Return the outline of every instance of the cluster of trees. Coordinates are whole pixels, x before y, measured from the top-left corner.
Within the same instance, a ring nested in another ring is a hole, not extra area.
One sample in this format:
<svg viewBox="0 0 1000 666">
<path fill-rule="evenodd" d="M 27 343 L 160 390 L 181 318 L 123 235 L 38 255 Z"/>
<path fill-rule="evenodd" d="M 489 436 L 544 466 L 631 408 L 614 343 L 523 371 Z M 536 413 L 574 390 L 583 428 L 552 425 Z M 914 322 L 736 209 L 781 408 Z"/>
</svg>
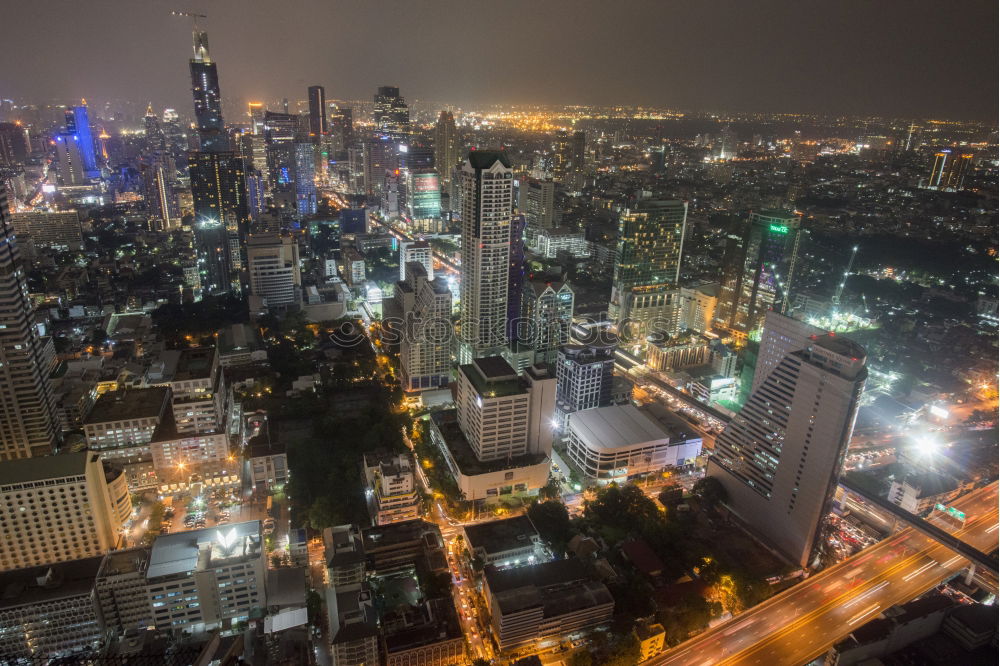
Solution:
<svg viewBox="0 0 1000 666">
<path fill-rule="evenodd" d="M 293 501 L 296 524 L 307 524 L 316 530 L 338 524 L 366 522 L 367 511 L 362 484 L 361 457 L 366 453 L 382 450 L 399 453 L 406 450 L 402 440 L 402 429 L 406 424 L 406 417 L 391 410 L 388 394 L 376 399 L 367 410 L 358 414 L 339 414 L 332 411 L 321 397 L 314 413 L 314 436 L 290 444 L 288 452 L 290 475 L 288 494 Z"/>
<path fill-rule="evenodd" d="M 181 345 L 187 335 L 197 338 L 215 335 L 217 331 L 227 326 L 248 321 L 248 312 L 246 302 L 232 294 L 224 296 L 207 296 L 198 302 L 177 304 L 173 303 L 164 304 L 152 312 L 153 325 L 166 337 L 167 341 L 177 346 Z"/>
</svg>

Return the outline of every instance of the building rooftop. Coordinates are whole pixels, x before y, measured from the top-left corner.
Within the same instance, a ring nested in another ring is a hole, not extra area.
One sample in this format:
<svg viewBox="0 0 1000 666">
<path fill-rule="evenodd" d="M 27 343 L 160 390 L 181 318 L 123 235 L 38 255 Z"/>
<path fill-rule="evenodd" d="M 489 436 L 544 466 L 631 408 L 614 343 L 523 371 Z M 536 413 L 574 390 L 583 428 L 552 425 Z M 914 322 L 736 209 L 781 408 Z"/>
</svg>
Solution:
<svg viewBox="0 0 1000 666">
<path fill-rule="evenodd" d="M 0 573 L 0 610 L 39 604 L 72 597 L 89 597 L 104 556 L 98 556 L 37 567 L 12 570 Z"/>
<path fill-rule="evenodd" d="M 0 486 L 42 480 L 84 475 L 89 455 L 99 460 L 99 454 L 95 452 L 85 451 L 70 453 L 64 453 L 48 456 L 4 461 L 0 466 Z"/>
<path fill-rule="evenodd" d="M 159 417 L 166 409 L 170 393 L 169 387 L 158 386 L 147 388 L 128 388 L 107 392 L 100 396 L 87 416 L 84 420 L 85 425 L 138 419 Z"/>
<path fill-rule="evenodd" d="M 908 475 L 904 482 L 917 490 L 917 498 L 922 499 L 954 491 L 958 488 L 958 482 L 954 479 L 944 475 L 933 472 L 925 471 L 927 472 L 913 473 Z"/>
<path fill-rule="evenodd" d="M 569 428 L 585 439 L 588 445 L 609 449 L 615 449 L 645 442 L 669 440 L 670 436 L 660 425 L 649 418 L 633 405 L 613 405 L 613 406 L 584 410 L 572 413 L 569 417 Z"/>
<path fill-rule="evenodd" d="M 639 412 L 655 422 L 669 437 L 671 441 L 701 439 L 701 435 L 694 431 L 690 424 L 679 415 L 658 402 L 653 402 L 638 408 Z"/>
<path fill-rule="evenodd" d="M 473 549 L 482 548 L 488 553 L 497 553 L 522 548 L 532 544 L 532 540 L 538 538 L 538 533 L 531 521 L 525 514 L 512 518 L 464 526 L 467 542 Z"/>
<path fill-rule="evenodd" d="M 490 169 L 498 160 L 505 168 L 511 168 L 512 164 L 506 151 L 486 150 L 473 150 L 469 152 L 468 158 L 471 165 L 474 169 Z"/>
<path fill-rule="evenodd" d="M 235 324 L 220 330 L 218 338 L 218 346 L 221 354 L 226 354 L 234 352 L 246 350 L 253 351 L 262 348 L 257 332 L 254 328 L 246 324 Z"/>
<path fill-rule="evenodd" d="M 469 380 L 480 396 L 501 397 L 519 394 L 525 391 L 524 383 L 518 378 L 517 373 L 506 360 L 499 356 L 493 356 L 474 359 L 472 363 L 459 366 L 460 370 Z"/>
<path fill-rule="evenodd" d="M 492 565 L 486 566 L 485 575 L 490 592 L 503 613 L 512 613 L 535 607 L 543 607 L 543 617 L 549 618 L 573 612 L 585 608 L 606 604 L 613 604 L 613 597 L 603 584 L 588 580 L 583 564 L 577 560 L 570 559 L 502 570 L 498 570 Z"/>
<path fill-rule="evenodd" d="M 546 460 L 546 456 L 542 454 L 528 454 L 508 459 L 504 458 L 495 460 L 480 461 L 476 456 L 457 422 L 457 409 L 449 409 L 431 413 L 431 419 L 447 446 L 452 457 L 462 473 L 468 476 L 473 476 L 492 472 L 529 466 L 539 464 Z"/>
<path fill-rule="evenodd" d="M 215 560 L 222 561 L 235 558 L 261 556 L 261 521 L 249 521 L 216 527 L 159 536 L 153 544 L 146 578 L 154 578 L 202 569 L 210 568 Z M 204 551 L 209 556 L 204 559 L 199 555 Z"/>
<path fill-rule="evenodd" d="M 199 347 L 182 349 L 176 368 L 174 376 L 172 381 L 182 381 L 207 378 L 211 372 L 216 351 L 215 347 Z"/>
<path fill-rule="evenodd" d="M 98 576 L 102 578 L 138 573 L 145 573 L 150 557 L 151 549 L 147 547 L 142 547 L 124 550 L 112 551 L 104 556 Z"/>
</svg>

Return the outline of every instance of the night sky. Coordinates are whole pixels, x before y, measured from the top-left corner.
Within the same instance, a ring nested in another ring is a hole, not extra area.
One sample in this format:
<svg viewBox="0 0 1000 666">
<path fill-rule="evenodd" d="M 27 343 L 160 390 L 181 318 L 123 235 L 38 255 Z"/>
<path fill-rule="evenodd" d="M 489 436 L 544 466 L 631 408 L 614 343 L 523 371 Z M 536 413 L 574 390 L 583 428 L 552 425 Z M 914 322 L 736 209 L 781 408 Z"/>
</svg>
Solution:
<svg viewBox="0 0 1000 666">
<path fill-rule="evenodd" d="M 307 85 L 324 84 L 329 98 L 370 99 L 377 84 L 398 85 L 404 97 L 466 105 L 493 103 L 646 104 L 688 110 L 810 112 L 995 120 L 998 112 L 998 3 L 994 0 L 931 1 L 917 0 L 463 0 L 33 0 L 4 0 L 2 12 L 4 66 L 0 75 L 0 96 L 30 102 L 64 101 L 79 97 L 147 100 L 191 113 L 187 61 L 191 54 L 190 19 L 169 16 L 172 9 L 203 13 L 225 100 L 304 98 Z"/>
</svg>

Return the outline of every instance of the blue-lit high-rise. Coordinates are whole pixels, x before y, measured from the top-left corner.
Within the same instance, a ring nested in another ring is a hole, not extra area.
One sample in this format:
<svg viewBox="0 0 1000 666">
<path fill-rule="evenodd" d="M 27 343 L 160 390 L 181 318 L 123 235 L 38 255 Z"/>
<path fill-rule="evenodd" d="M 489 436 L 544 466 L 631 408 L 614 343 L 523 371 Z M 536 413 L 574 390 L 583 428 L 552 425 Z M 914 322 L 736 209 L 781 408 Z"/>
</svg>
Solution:
<svg viewBox="0 0 1000 666">
<path fill-rule="evenodd" d="M 316 214 L 317 202 L 315 176 L 315 170 L 314 147 L 311 143 L 297 142 L 294 149 L 294 158 L 295 162 L 294 179 L 297 212 L 299 217 Z"/>
<path fill-rule="evenodd" d="M 65 112 L 67 134 L 75 136 L 80 153 L 84 174 L 88 179 L 100 176 L 97 163 L 95 145 L 89 121 L 88 110 L 85 100 L 81 100 L 81 104 L 76 106 L 68 107 Z"/>
<path fill-rule="evenodd" d="M 195 114 L 200 140 L 200 149 L 204 152 L 220 152 L 228 150 L 228 141 L 225 134 L 221 106 L 221 96 L 216 64 L 209 57 L 207 33 L 202 31 L 195 31 L 193 35 L 194 39 L 194 56 L 190 62 L 190 67 Z"/>
</svg>

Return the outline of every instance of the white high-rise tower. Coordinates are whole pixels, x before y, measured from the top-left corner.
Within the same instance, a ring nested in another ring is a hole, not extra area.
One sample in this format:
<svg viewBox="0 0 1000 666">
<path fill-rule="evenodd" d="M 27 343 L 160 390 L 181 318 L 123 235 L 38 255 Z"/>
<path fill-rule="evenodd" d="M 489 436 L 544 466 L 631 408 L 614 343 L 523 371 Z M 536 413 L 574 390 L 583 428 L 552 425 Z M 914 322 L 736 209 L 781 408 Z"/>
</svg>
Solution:
<svg viewBox="0 0 1000 666">
<path fill-rule="evenodd" d="M 801 344 L 792 344 L 776 363 L 759 361 L 750 398 L 716 441 L 716 453 L 709 462 L 708 475 L 719 480 L 728 493 L 730 508 L 749 526 L 796 563 L 807 566 L 820 532 L 820 526 L 829 506 L 852 432 L 867 373 L 865 351 L 856 342 L 832 334 L 809 334 Z M 761 343 L 776 335 L 786 317 L 770 312 Z"/>
<path fill-rule="evenodd" d="M 506 327 L 508 311 L 508 289 L 510 266 L 511 228 L 513 205 L 513 173 L 510 160 L 505 153 L 497 151 L 471 151 L 461 170 L 462 215 L 461 282 L 460 291 L 461 323 L 459 354 L 459 363 L 468 363 L 471 359 L 499 354 L 508 342 Z"/>
<path fill-rule="evenodd" d="M 32 305 L 28 293 L 27 279 L 15 238 L 15 234 L 8 208 L 6 188 L 0 183 L 0 302 L 4 303 L 0 310 L 0 384 L 3 388 L 0 392 L 0 461 L 50 454 L 57 438 L 57 423 L 54 398 L 49 385 L 49 374 L 42 343 L 34 326 Z"/>
</svg>

